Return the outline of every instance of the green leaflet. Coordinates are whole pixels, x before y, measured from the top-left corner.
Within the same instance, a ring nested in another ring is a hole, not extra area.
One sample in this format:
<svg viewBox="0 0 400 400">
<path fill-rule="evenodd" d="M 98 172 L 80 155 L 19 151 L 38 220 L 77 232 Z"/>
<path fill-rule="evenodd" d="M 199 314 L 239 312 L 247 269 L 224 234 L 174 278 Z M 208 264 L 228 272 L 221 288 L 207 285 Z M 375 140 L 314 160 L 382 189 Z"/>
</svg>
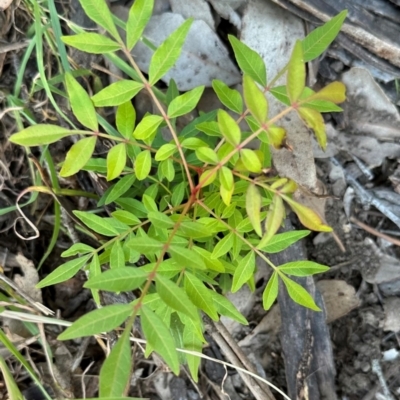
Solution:
<svg viewBox="0 0 400 400">
<path fill-rule="evenodd" d="M 294 231 L 286 232 L 274 235 L 271 239 L 265 242 L 263 238 L 257 246 L 257 248 L 267 253 L 275 253 L 280 252 L 299 240 L 309 235 L 310 231 L 306 230 L 300 230 Z"/>
<path fill-rule="evenodd" d="M 61 177 L 67 177 L 75 174 L 81 170 L 87 163 L 92 155 L 96 145 L 97 137 L 95 136 L 91 136 L 80 140 L 71 146 L 70 150 L 68 152 L 60 173 Z"/>
<path fill-rule="evenodd" d="M 151 167 L 151 154 L 149 150 L 144 150 L 136 157 L 135 164 L 135 170 L 136 178 L 139 180 L 143 180 L 149 175 Z"/>
<path fill-rule="evenodd" d="M 196 107 L 199 100 L 204 90 L 204 86 L 199 86 L 181 95 L 174 98 L 169 105 L 167 113 L 170 118 L 175 118 L 181 116 L 190 112 Z"/>
<path fill-rule="evenodd" d="M 94 95 L 91 99 L 96 107 L 117 106 L 125 103 L 130 100 L 143 88 L 143 84 L 141 83 L 130 80 L 121 80 L 111 84 L 103 89 L 99 92 Z"/>
<path fill-rule="evenodd" d="M 91 19 L 106 30 L 108 32 L 119 42 L 121 42 L 121 40 L 115 25 L 113 21 L 111 13 L 105 0 L 79 0 L 85 12 L 89 17 Z"/>
<path fill-rule="evenodd" d="M 171 156 L 177 151 L 177 147 L 176 144 L 171 143 L 167 143 L 167 144 L 162 145 L 158 150 L 155 156 L 155 160 L 158 161 L 162 161 L 167 159 Z"/>
<path fill-rule="evenodd" d="M 278 275 L 275 271 L 270 278 L 265 289 L 263 293 L 263 307 L 265 310 L 269 310 L 278 296 Z"/>
<path fill-rule="evenodd" d="M 131 7 L 129 13 L 128 20 L 126 26 L 126 45 L 129 51 L 132 49 L 141 37 L 146 26 L 151 17 L 154 5 L 154 0 L 137 0 Z"/>
<path fill-rule="evenodd" d="M 120 396 L 124 395 L 131 374 L 132 364 L 131 347 L 129 338 L 130 330 L 125 329 L 123 333 L 104 362 L 100 371 L 99 382 L 99 396 L 109 398 L 115 396 Z"/>
<path fill-rule="evenodd" d="M 85 336 L 89 336 L 113 330 L 122 324 L 132 312 L 132 306 L 129 304 L 114 304 L 90 312 L 81 317 L 76 321 L 62 333 L 58 336 L 58 340 L 68 340 Z"/>
<path fill-rule="evenodd" d="M 160 297 L 168 306 L 177 311 L 183 313 L 192 319 L 197 320 L 198 318 L 197 310 L 188 296 L 183 289 L 176 284 L 172 281 L 159 274 L 158 274 L 156 278 L 156 288 L 157 292 Z"/>
<path fill-rule="evenodd" d="M 240 94 L 237 90 L 229 88 L 225 83 L 219 80 L 212 80 L 212 86 L 222 104 L 226 106 L 229 109 L 233 111 L 238 114 L 242 114 L 243 110 L 243 102 L 242 98 Z"/>
<path fill-rule="evenodd" d="M 215 321 L 219 319 L 216 308 L 214 304 L 212 296 L 210 290 L 205 286 L 203 282 L 194 275 L 186 271 L 185 273 L 184 284 L 185 290 L 190 299 L 195 306 L 202 310 L 208 315 Z"/>
<path fill-rule="evenodd" d="M 61 265 L 48 275 L 36 285 L 37 288 L 41 288 L 65 281 L 71 278 L 86 264 L 90 257 L 90 255 L 85 255 L 85 256 L 71 260 Z"/>
<path fill-rule="evenodd" d="M 310 261 L 306 261 L 300 260 L 302 261 L 296 261 L 287 263 L 282 265 L 278 267 L 279 270 L 288 275 L 299 276 L 310 276 L 316 274 L 325 272 L 329 270 L 329 267 Z"/>
<path fill-rule="evenodd" d="M 73 212 L 75 216 L 83 222 L 87 226 L 94 231 L 105 236 L 114 236 L 118 235 L 118 231 L 105 219 L 94 214 L 88 212 L 78 211 L 74 210 Z"/>
<path fill-rule="evenodd" d="M 151 59 L 149 70 L 149 81 L 150 85 L 153 85 L 164 76 L 175 63 L 179 57 L 186 37 L 192 23 L 192 19 L 188 19 L 163 42 L 154 53 Z"/>
<path fill-rule="evenodd" d="M 179 364 L 177 352 L 175 348 L 174 340 L 169 330 L 163 321 L 153 312 L 147 306 L 142 306 L 141 311 L 141 323 L 144 334 L 149 344 L 155 351 L 161 355 L 174 373 L 178 376 L 179 370 Z"/>
<path fill-rule="evenodd" d="M 113 186 L 111 190 L 108 194 L 105 200 L 104 204 L 107 205 L 113 202 L 118 199 L 126 193 L 131 187 L 136 179 L 136 176 L 133 174 L 128 174 L 123 177 Z"/>
<path fill-rule="evenodd" d="M 217 114 L 219 131 L 228 142 L 234 146 L 239 145 L 241 140 L 241 130 L 236 122 L 226 111 L 222 110 L 218 110 Z"/>
<path fill-rule="evenodd" d="M 37 124 L 24 129 L 17 133 L 12 135 L 9 140 L 13 143 L 23 146 L 39 146 L 53 143 L 67 136 L 71 135 L 71 132 L 67 129 L 54 125 L 42 124 Z"/>
<path fill-rule="evenodd" d="M 315 311 L 322 311 L 315 303 L 313 299 L 309 293 L 300 285 L 287 277 L 281 273 L 280 276 L 284 283 L 289 295 L 293 301 L 303 306 L 311 309 Z"/>
<path fill-rule="evenodd" d="M 216 308 L 219 314 L 226 316 L 244 325 L 248 325 L 248 321 L 246 319 L 236 308 L 226 297 L 216 292 L 211 291 L 213 301 Z"/>
<path fill-rule="evenodd" d="M 261 218 L 260 211 L 262 202 L 262 198 L 260 193 L 258 189 L 255 184 L 249 184 L 246 194 L 246 211 L 249 219 L 255 231 L 260 237 L 262 236 L 261 223 Z M 240 223 L 244 225 L 244 222 Z M 239 231 L 239 226 L 237 228 Z"/>
<path fill-rule="evenodd" d="M 137 126 L 133 133 L 134 138 L 140 140 L 145 140 L 151 137 L 157 130 L 160 125 L 163 121 L 163 117 L 162 117 L 158 115 L 146 115 L 140 122 Z"/>
<path fill-rule="evenodd" d="M 234 233 L 230 231 L 230 233 L 221 239 L 215 246 L 211 256 L 212 259 L 217 259 L 221 257 L 230 251 L 233 245 L 233 237 Z"/>
<path fill-rule="evenodd" d="M 255 119 L 261 124 L 265 123 L 267 119 L 268 111 L 268 105 L 267 100 L 264 94 L 257 85 L 252 78 L 248 75 L 243 75 L 243 92 L 246 105 Z"/>
<path fill-rule="evenodd" d="M 236 60 L 241 70 L 252 78 L 258 83 L 264 87 L 267 85 L 267 77 L 266 68 L 264 63 L 260 55 L 256 52 L 240 41 L 235 37 L 231 35 L 228 35 L 228 38 L 233 48 L 235 55 Z"/>
<path fill-rule="evenodd" d="M 127 139 L 131 139 L 135 125 L 136 116 L 136 112 L 130 100 L 126 102 L 121 104 L 117 107 L 116 120 L 116 125 L 118 130 L 121 135 Z"/>
<path fill-rule="evenodd" d="M 302 46 L 300 41 L 298 40 L 295 45 L 288 65 L 287 82 L 287 90 L 288 94 L 291 104 L 295 103 L 299 98 L 305 88 L 306 72 Z"/>
<path fill-rule="evenodd" d="M 62 36 L 61 38 L 64 43 L 77 49 L 83 51 L 94 54 L 102 54 L 116 51 L 121 49 L 121 45 L 105 36 L 95 33 L 81 33 L 76 35 L 68 36 Z"/>
<path fill-rule="evenodd" d="M 125 257 L 123 249 L 121 244 L 120 241 L 116 241 L 112 246 L 110 256 L 110 268 L 113 269 L 120 268 L 124 268 L 125 266 Z"/>
<path fill-rule="evenodd" d="M 303 39 L 302 43 L 304 56 L 304 61 L 307 62 L 312 60 L 316 58 L 323 53 L 336 37 L 339 32 L 346 17 L 348 13 L 348 10 L 343 10 L 338 14 L 330 20 L 320 27 L 317 28 L 310 33 L 307 37 Z"/>
<path fill-rule="evenodd" d="M 202 259 L 197 253 L 190 249 L 185 248 L 175 245 L 171 245 L 168 250 L 173 259 L 182 267 L 188 267 L 201 270 L 206 269 L 205 264 Z"/>
<path fill-rule="evenodd" d="M 127 243 L 128 247 L 132 248 L 145 254 L 153 254 L 163 249 L 164 244 L 154 239 L 152 239 L 148 237 L 136 237 L 131 240 Z"/>
<path fill-rule="evenodd" d="M 148 277 L 148 272 L 142 268 L 132 267 L 123 267 L 125 268 L 111 269 L 106 271 L 89 279 L 85 284 L 84 287 L 91 289 L 106 290 L 104 291 L 119 292 L 130 291 L 136 289 L 142 285 Z"/>
<path fill-rule="evenodd" d="M 239 263 L 235 270 L 232 283 L 232 287 L 231 291 L 233 293 L 239 290 L 253 275 L 255 268 L 255 252 L 250 251 Z"/>
<path fill-rule="evenodd" d="M 126 164 L 126 145 L 123 143 L 119 143 L 110 149 L 107 155 L 107 180 L 109 181 L 119 177 L 123 170 Z"/>
<path fill-rule="evenodd" d="M 65 73 L 65 81 L 69 99 L 70 103 L 73 113 L 77 119 L 82 125 L 91 130 L 97 132 L 98 130 L 98 125 L 96 113 L 95 109 L 91 100 L 88 94 L 84 88 L 78 83 L 71 73 Z"/>
</svg>

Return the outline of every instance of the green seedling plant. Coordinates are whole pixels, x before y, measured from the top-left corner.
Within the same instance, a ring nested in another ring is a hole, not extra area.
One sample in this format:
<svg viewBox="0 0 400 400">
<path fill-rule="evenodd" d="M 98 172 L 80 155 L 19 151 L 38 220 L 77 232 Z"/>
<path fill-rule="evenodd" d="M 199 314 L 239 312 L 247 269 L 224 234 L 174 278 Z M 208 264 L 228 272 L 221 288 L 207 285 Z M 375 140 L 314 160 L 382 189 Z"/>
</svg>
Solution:
<svg viewBox="0 0 400 400">
<path fill-rule="evenodd" d="M 311 295 L 290 276 L 308 276 L 326 271 L 328 267 L 309 261 L 296 261 L 277 266 L 270 261 L 267 254 L 279 252 L 314 231 L 332 231 L 316 213 L 292 199 L 298 185 L 291 179 L 265 174 L 271 167 L 271 147 L 279 149 L 285 146 L 286 131 L 279 125 L 280 118 L 294 111 L 312 129 L 320 146 L 326 148 L 326 136 L 322 113 L 342 111 L 338 104 L 345 100 L 345 86 L 336 81 L 316 92 L 306 86 L 306 63 L 321 55 L 337 35 L 348 12 L 343 11 L 295 45 L 288 64 L 276 77 L 268 81 L 265 63 L 258 54 L 233 36 L 228 36 L 236 61 L 243 73 L 243 94 L 214 79 L 212 87 L 225 108 L 202 114 L 178 132 L 176 120 L 195 110 L 205 87 L 197 87 L 181 95 L 172 80 L 165 93 L 155 87 L 179 58 L 192 21 L 186 21 L 154 50 L 147 75 L 142 73 L 130 52 L 139 40 L 144 40 L 143 32 L 152 14 L 153 0 L 135 0 L 125 24 L 113 17 L 104 0 L 80 0 L 87 15 L 109 34 L 102 35 L 73 26 L 76 35 L 62 37 L 63 43 L 89 53 L 105 54 L 130 76 L 109 85 L 90 96 L 69 66 L 64 75 L 65 92 L 73 114 L 81 127 L 66 128 L 49 124 L 34 124 L 11 136 L 10 141 L 25 147 L 41 146 L 48 151 L 47 146 L 73 135 L 77 139 L 68 152 L 59 172 L 60 177 L 69 177 L 83 170 L 105 176 L 110 185 L 98 202 L 98 210 L 111 204 L 112 214 L 76 210 L 70 215 L 76 226 L 99 243 L 97 247 L 75 242 L 62 256 L 69 259 L 44 278 L 36 287 L 42 288 L 68 280 L 81 270 L 87 272 L 86 288 L 90 289 L 99 308 L 81 317 L 58 336 L 61 341 L 112 331 L 124 324 L 124 329 L 103 365 L 100 373 L 99 398 L 125 397 L 132 367 L 130 336 L 135 319 L 139 318 L 146 343 L 146 357 L 155 350 L 177 375 L 181 364 L 187 365 L 194 380 L 198 379 L 200 358 L 193 354 L 178 354 L 176 347 L 200 353 L 205 342 L 202 312 L 217 322 L 222 314 L 246 325 L 246 319 L 224 295 L 228 291 L 236 292 L 244 285 L 255 288 L 256 257 L 262 259 L 274 270 L 263 292 L 263 306 L 267 311 L 277 298 L 279 281 L 283 282 L 289 296 L 300 305 L 319 311 Z M 132 100 L 141 91 L 147 91 L 159 111 L 154 114 L 148 113 L 138 122 Z M 136 298 L 131 304 L 101 304 L 101 291 L 118 292 L 134 291 Z M 295 213 L 307 230 L 277 233 L 289 208 Z M 57 200 L 68 193 L 52 180 L 38 190 L 52 195 Z M 268 115 L 267 91 L 287 107 L 277 115 Z M 105 138 L 113 144 L 105 158 L 94 157 L 96 143 Z M 116 108 L 114 127 L 100 116 L 104 107 Z M 286 86 L 276 86 L 275 82 L 286 73 Z M 248 130 L 241 130 L 239 123 L 247 122 Z M 170 133 L 171 141 L 161 134 L 166 130 Z M 116 52 L 122 53 L 127 61 L 121 60 Z M 117 26 L 126 32 L 123 39 Z"/>
</svg>

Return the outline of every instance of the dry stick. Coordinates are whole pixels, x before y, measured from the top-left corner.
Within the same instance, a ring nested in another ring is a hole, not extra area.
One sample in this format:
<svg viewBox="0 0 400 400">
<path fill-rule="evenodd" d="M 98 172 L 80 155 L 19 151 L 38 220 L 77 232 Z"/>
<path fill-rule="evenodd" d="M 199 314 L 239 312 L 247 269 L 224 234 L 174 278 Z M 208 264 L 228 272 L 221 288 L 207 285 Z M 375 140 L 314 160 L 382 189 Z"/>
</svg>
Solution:
<svg viewBox="0 0 400 400">
<path fill-rule="evenodd" d="M 254 367 L 252 367 L 250 362 L 247 360 L 246 365 L 240 359 L 237 353 L 231 346 L 234 341 L 229 332 L 225 338 L 225 333 L 221 334 L 218 330 L 215 323 L 206 315 L 204 318 L 207 325 L 206 329 L 213 339 L 221 349 L 229 361 L 231 363 L 246 368 L 250 370 L 254 373 Z M 262 387 L 250 377 L 239 370 L 237 371 L 249 389 L 257 400 L 275 400 L 275 398 L 268 387 L 266 389 Z M 241 357 L 247 358 L 242 351 L 241 353 Z M 247 366 L 250 365 L 250 368 Z M 238 347 L 237 345 L 234 347 Z"/>
<path fill-rule="evenodd" d="M 374 235 L 382 238 L 395 245 L 400 246 L 400 240 L 397 239 L 380 232 L 366 224 L 360 221 L 354 217 L 351 217 L 349 221 L 357 225 L 362 228 L 366 231 Z"/>
</svg>

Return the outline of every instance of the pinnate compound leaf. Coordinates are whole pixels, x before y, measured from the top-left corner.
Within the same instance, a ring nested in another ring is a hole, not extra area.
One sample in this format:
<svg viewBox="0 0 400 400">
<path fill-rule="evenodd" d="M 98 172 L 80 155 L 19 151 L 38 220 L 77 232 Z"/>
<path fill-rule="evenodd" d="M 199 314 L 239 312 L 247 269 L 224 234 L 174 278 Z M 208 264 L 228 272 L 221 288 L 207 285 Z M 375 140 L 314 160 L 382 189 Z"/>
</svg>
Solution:
<svg viewBox="0 0 400 400">
<path fill-rule="evenodd" d="M 134 138 L 135 138 L 139 140 L 145 140 L 152 136 L 156 131 L 162 122 L 163 121 L 163 117 L 156 115 L 146 115 L 137 126 L 133 134 Z"/>
<path fill-rule="evenodd" d="M 87 212 L 74 210 L 73 212 L 76 217 L 80 220 L 87 226 L 94 231 L 105 236 L 110 236 L 110 237 L 118 235 L 118 231 L 105 219 L 97 215 Z"/>
<path fill-rule="evenodd" d="M 168 111 L 167 113 L 169 118 L 175 118 L 191 112 L 197 105 L 204 90 L 204 86 L 199 86 L 177 97 L 172 100 L 168 107 Z"/>
<path fill-rule="evenodd" d="M 257 85 L 254 81 L 249 75 L 245 74 L 243 77 L 243 92 L 246 105 L 250 112 L 257 121 L 261 124 L 266 122 L 268 113 L 268 105 L 267 100 L 264 94 Z"/>
<path fill-rule="evenodd" d="M 106 30 L 108 32 L 118 41 L 121 42 L 121 40 L 115 25 L 112 18 L 112 15 L 105 0 L 79 0 L 82 7 L 87 15 L 91 19 Z"/>
<path fill-rule="evenodd" d="M 255 268 L 255 253 L 251 250 L 239 263 L 235 270 L 232 283 L 232 288 L 231 290 L 233 294 L 240 289 L 253 275 Z"/>
<path fill-rule="evenodd" d="M 36 285 L 36 288 L 41 288 L 56 284 L 57 283 L 63 282 L 71 278 L 86 264 L 90 257 L 90 255 L 86 255 L 81 257 L 71 260 L 59 266 Z"/>
<path fill-rule="evenodd" d="M 197 320 L 198 316 L 197 310 L 196 308 L 188 296 L 182 288 L 172 281 L 157 273 L 156 282 L 156 289 L 158 294 L 163 301 L 171 308 L 188 316 L 189 318 Z"/>
<path fill-rule="evenodd" d="M 50 144 L 56 142 L 65 137 L 71 135 L 71 132 L 67 129 L 55 125 L 41 124 L 37 124 L 24 129 L 17 133 L 12 135 L 9 140 L 11 142 L 18 145 L 31 147 L 34 146 L 38 146 Z"/>
<path fill-rule="evenodd" d="M 305 122 L 307 126 L 311 128 L 314 132 L 318 142 L 322 149 L 324 150 L 326 149 L 327 141 L 325 126 L 325 123 L 321 113 L 313 109 L 304 107 L 300 107 L 297 111 L 300 116 Z"/>
<path fill-rule="evenodd" d="M 215 321 L 219 319 L 216 308 L 214 304 L 211 292 L 204 284 L 201 280 L 194 275 L 186 271 L 185 273 L 184 284 L 185 290 L 190 299 L 194 305 L 206 313 L 209 317 Z"/>
<path fill-rule="evenodd" d="M 155 155 L 155 160 L 158 161 L 162 161 L 167 159 L 171 156 L 177 151 L 177 147 L 176 144 L 170 143 L 169 143 L 162 145 L 157 151 L 157 153 Z"/>
<path fill-rule="evenodd" d="M 141 268 L 131 267 L 123 267 L 125 268 L 112 269 L 105 271 L 99 275 L 89 279 L 83 286 L 90 289 L 95 289 L 113 292 L 121 292 L 134 290 L 141 286 L 145 282 L 148 277 L 148 272 Z"/>
<path fill-rule="evenodd" d="M 260 193 L 258 189 L 255 184 L 249 184 L 246 194 L 246 212 L 255 232 L 256 232 L 258 236 L 262 237 L 261 220 L 261 211 L 262 198 Z"/>
<path fill-rule="evenodd" d="M 80 140 L 72 145 L 66 156 L 66 158 L 60 172 L 60 176 L 67 177 L 75 174 L 81 170 L 87 163 L 91 157 L 95 148 L 97 137 L 95 136 L 91 136 Z"/>
<path fill-rule="evenodd" d="M 329 270 L 329 267 L 310 261 L 293 261 L 295 262 L 290 262 L 282 265 L 278 267 L 279 270 L 288 275 L 298 276 L 303 277 L 312 275 L 325 272 Z"/>
<path fill-rule="evenodd" d="M 177 29 L 171 34 L 168 37 L 158 48 L 154 53 L 151 59 L 149 69 L 149 81 L 150 85 L 153 85 L 165 75 L 169 70 L 175 64 L 179 57 L 186 37 L 192 23 L 193 19 L 188 19 Z"/>
<path fill-rule="evenodd" d="M 215 246 L 211 256 L 212 259 L 217 259 L 221 257 L 227 253 L 232 249 L 233 245 L 233 237 L 234 233 L 232 232 L 222 238 Z"/>
<path fill-rule="evenodd" d="M 134 166 L 135 168 L 135 173 L 138 180 L 143 180 L 149 175 L 151 168 L 151 154 L 149 150 L 144 150 L 136 157 Z"/>
<path fill-rule="evenodd" d="M 311 295 L 300 285 L 281 273 L 280 276 L 284 283 L 289 295 L 294 302 L 303 306 L 311 309 L 315 311 L 322 311 L 315 303 Z"/>
<path fill-rule="evenodd" d="M 142 306 L 141 311 L 141 323 L 144 334 L 150 346 L 158 353 L 162 356 L 173 372 L 177 375 L 179 374 L 179 366 L 178 355 L 175 347 L 175 343 L 170 331 L 160 317 L 158 316 L 146 306 Z"/>
<path fill-rule="evenodd" d="M 136 112 L 130 100 L 126 102 L 121 104 L 117 107 L 116 118 L 116 125 L 119 132 L 123 137 L 127 139 L 131 139 L 135 125 L 136 116 Z"/>
<path fill-rule="evenodd" d="M 262 169 L 262 164 L 255 151 L 250 149 L 248 149 L 244 148 L 240 150 L 240 157 L 243 164 L 246 169 L 251 172 L 256 173 L 260 173 Z"/>
<path fill-rule="evenodd" d="M 177 262 L 182 268 L 186 267 L 190 267 L 190 268 L 203 270 L 206 269 L 205 263 L 199 255 L 195 252 L 193 250 L 184 248 L 177 245 L 171 245 L 168 250 L 173 260 Z"/>
<path fill-rule="evenodd" d="M 290 101 L 292 104 L 297 101 L 305 88 L 306 74 L 305 62 L 304 62 L 302 45 L 300 41 L 298 40 L 295 45 L 288 65 L 287 82 L 287 90 L 289 97 Z"/>
<path fill-rule="evenodd" d="M 122 396 L 125 392 L 131 374 L 132 364 L 132 359 L 129 335 L 129 330 L 125 329 L 123 333 L 120 337 L 101 367 L 99 379 L 99 397 L 109 398 L 115 396 Z"/>
<path fill-rule="evenodd" d="M 138 237 L 131 239 L 127 244 L 127 246 L 131 248 L 144 254 L 153 254 L 163 249 L 164 244 L 154 239 L 147 237 Z"/>
<path fill-rule="evenodd" d="M 324 224 L 321 218 L 311 209 L 305 206 L 298 203 L 289 197 L 282 194 L 282 197 L 289 205 L 296 214 L 303 225 L 309 229 L 315 231 L 327 232 L 331 232 L 332 228 Z"/>
<path fill-rule="evenodd" d="M 115 304 L 113 305 L 109 305 L 99 309 L 90 312 L 81 317 L 76 321 L 62 333 L 58 336 L 58 340 L 68 340 L 86 336 L 90 336 L 104 332 L 108 332 L 120 326 L 129 316 L 132 312 L 132 306 L 129 304 Z"/>
<path fill-rule="evenodd" d="M 286 232 L 274 235 L 270 240 L 264 242 L 264 237 L 257 246 L 257 248 L 267 253 L 276 253 L 284 250 L 291 245 L 310 234 L 310 231 L 306 230 L 298 230 L 294 231 Z"/>
<path fill-rule="evenodd" d="M 234 119 L 225 111 L 219 108 L 217 115 L 219 130 L 220 132 L 227 141 L 234 146 L 240 145 L 241 135 L 241 131 L 238 125 Z"/>
<path fill-rule="evenodd" d="M 320 27 L 317 28 L 310 33 L 307 37 L 303 39 L 302 43 L 304 56 L 304 61 L 307 62 L 312 60 L 316 58 L 324 52 L 337 36 L 347 15 L 348 11 L 344 10 L 338 14 L 330 20 Z"/>
<path fill-rule="evenodd" d="M 119 143 L 110 149 L 107 155 L 107 180 L 109 181 L 119 177 L 123 170 L 126 165 L 126 145 L 123 143 Z"/>
<path fill-rule="evenodd" d="M 114 185 L 104 201 L 104 204 L 107 205 L 113 202 L 119 198 L 129 190 L 136 179 L 136 176 L 133 174 L 128 174 L 123 177 Z"/>
<path fill-rule="evenodd" d="M 345 85 L 341 82 L 336 81 L 332 82 L 310 97 L 310 101 L 312 99 L 319 100 L 323 100 L 331 102 L 335 104 L 341 103 L 346 100 L 346 89 Z"/>
<path fill-rule="evenodd" d="M 64 43 L 77 49 L 88 53 L 95 54 L 102 54 L 107 53 L 114 52 L 121 49 L 121 45 L 107 37 L 96 33 L 81 33 L 76 35 L 66 36 L 62 36 L 61 38 Z"/>
<path fill-rule="evenodd" d="M 126 41 L 129 52 L 135 45 L 141 37 L 146 26 L 153 12 L 154 0 L 136 0 L 130 9 L 128 18 L 126 26 Z"/>
<path fill-rule="evenodd" d="M 143 88 L 143 84 L 132 80 L 121 80 L 111 84 L 103 89 L 99 92 L 94 95 L 91 99 L 95 105 L 97 107 L 118 106 L 129 101 Z"/>
<path fill-rule="evenodd" d="M 125 257 L 123 249 L 121 244 L 120 241 L 116 241 L 112 246 L 110 256 L 110 268 L 113 269 L 120 268 L 124 268 L 125 266 Z"/>
<path fill-rule="evenodd" d="M 70 103 L 73 113 L 79 122 L 84 126 L 89 129 L 93 131 L 98 131 L 98 123 L 95 109 L 91 100 L 87 92 L 77 81 L 72 75 L 73 74 L 67 72 L 65 75 L 65 81 L 68 95 Z"/>
<path fill-rule="evenodd" d="M 254 82 L 255 81 L 264 87 L 267 85 L 267 77 L 266 68 L 264 62 L 259 54 L 240 41 L 236 37 L 229 35 L 228 37 L 234 51 L 236 60 L 241 70 L 246 74 L 253 78 Z"/>
<path fill-rule="evenodd" d="M 270 278 L 263 293 L 263 307 L 265 310 L 269 310 L 276 299 L 278 295 L 278 275 L 275 271 Z"/>
<path fill-rule="evenodd" d="M 262 239 L 263 244 L 267 244 L 276 233 L 280 227 L 285 216 L 285 210 L 283 201 L 281 197 L 277 194 L 275 194 L 269 208 L 266 220 L 265 225 L 266 232 Z"/>
<path fill-rule="evenodd" d="M 226 297 L 216 292 L 211 291 L 213 301 L 218 313 L 222 315 L 230 318 L 244 325 L 248 325 L 248 321 L 246 319 L 236 308 Z"/>
<path fill-rule="evenodd" d="M 243 102 L 242 97 L 238 91 L 234 89 L 229 88 L 225 83 L 219 80 L 212 80 L 212 86 L 214 90 L 222 104 L 232 111 L 238 114 L 242 114 L 243 110 Z"/>
</svg>

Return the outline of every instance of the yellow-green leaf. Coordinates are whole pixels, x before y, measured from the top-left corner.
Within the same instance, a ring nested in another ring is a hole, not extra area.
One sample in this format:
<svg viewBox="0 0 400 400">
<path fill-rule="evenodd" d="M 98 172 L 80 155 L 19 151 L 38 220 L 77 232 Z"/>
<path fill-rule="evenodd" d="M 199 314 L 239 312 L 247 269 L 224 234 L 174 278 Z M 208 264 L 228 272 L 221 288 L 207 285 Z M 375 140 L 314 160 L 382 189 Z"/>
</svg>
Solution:
<svg viewBox="0 0 400 400">
<path fill-rule="evenodd" d="M 287 202 L 298 217 L 301 223 L 306 227 L 314 231 L 329 232 L 333 231 L 331 227 L 324 224 L 321 218 L 311 209 L 305 206 L 298 203 L 289 197 L 284 195 L 280 196 Z"/>
<path fill-rule="evenodd" d="M 145 140 L 151 137 L 156 131 L 162 122 L 164 118 L 158 115 L 146 115 L 140 122 L 137 126 L 133 134 L 134 138 L 141 140 Z"/>
<path fill-rule="evenodd" d="M 135 173 L 138 180 L 143 180 L 149 175 L 151 168 L 151 154 L 149 150 L 144 150 L 136 157 L 135 162 Z"/>
<path fill-rule="evenodd" d="M 171 102 L 168 107 L 168 111 L 167 113 L 169 118 L 175 118 L 191 112 L 197 105 L 204 90 L 204 86 L 199 86 L 181 95 L 174 98 Z"/>
<path fill-rule="evenodd" d="M 121 80 L 111 84 L 103 89 L 97 93 L 91 98 L 96 107 L 116 106 L 120 105 L 129 101 L 143 88 L 143 84 L 132 80 Z"/>
<path fill-rule="evenodd" d="M 274 125 L 270 127 L 269 128 L 267 132 L 268 134 L 268 138 L 270 143 L 274 148 L 279 149 L 281 148 L 284 142 L 284 140 L 286 136 L 286 131 L 284 128 Z"/>
<path fill-rule="evenodd" d="M 329 84 L 308 98 L 307 97 L 307 101 L 316 99 L 329 101 L 336 104 L 344 102 L 346 99 L 346 89 L 345 85 L 341 82 L 336 81 Z"/>
<path fill-rule="evenodd" d="M 12 135 L 9 140 L 11 142 L 23 146 L 39 146 L 53 143 L 67 136 L 72 135 L 69 130 L 55 125 L 37 124 L 24 129 L 17 133 Z"/>
<path fill-rule="evenodd" d="M 261 222 L 261 218 L 260 209 L 261 211 L 262 198 L 260 193 L 258 189 L 255 184 L 249 184 L 246 194 L 246 211 L 249 219 L 253 227 L 258 236 L 262 237 Z"/>
<path fill-rule="evenodd" d="M 217 176 L 217 172 L 214 168 L 213 170 L 210 169 L 205 171 L 201 174 L 199 181 L 199 185 L 204 188 L 212 183 L 213 183 Z"/>
<path fill-rule="evenodd" d="M 72 75 L 73 74 L 67 72 L 65 75 L 65 81 L 68 95 L 70 103 L 73 113 L 79 122 L 84 126 L 93 131 L 98 131 L 98 125 L 96 113 L 95 109 L 91 100 L 87 92 L 77 81 Z"/>
<path fill-rule="evenodd" d="M 124 168 L 126 164 L 126 146 L 124 143 L 120 143 L 110 149 L 107 155 L 107 180 L 109 181 L 119 177 Z"/>
<path fill-rule="evenodd" d="M 154 4 L 154 0 L 135 0 L 134 4 L 130 8 L 128 19 L 126 26 L 126 39 L 128 51 L 132 49 L 141 37 L 146 26 L 152 14 Z"/>
<path fill-rule="evenodd" d="M 256 173 L 260 173 L 262 169 L 262 165 L 260 160 L 257 155 L 257 153 L 253 150 L 244 148 L 240 150 L 240 158 L 245 168 L 250 172 Z"/>
<path fill-rule="evenodd" d="M 272 237 L 273 237 L 280 227 L 285 216 L 285 210 L 283 201 L 279 194 L 275 194 L 269 208 L 266 219 L 265 224 L 266 233 L 261 241 L 266 245 Z"/>
<path fill-rule="evenodd" d="M 287 80 L 287 90 L 291 104 L 295 103 L 303 92 L 305 86 L 306 76 L 306 72 L 305 63 L 303 57 L 303 50 L 301 41 L 297 40 L 292 53 L 289 63 L 288 67 Z"/>
<path fill-rule="evenodd" d="M 95 54 L 101 54 L 113 52 L 121 49 L 121 45 L 107 37 L 96 33 L 85 33 L 87 32 L 69 36 L 62 36 L 61 38 L 64 43 L 77 49 L 88 53 Z"/>
<path fill-rule="evenodd" d="M 233 293 L 239 290 L 253 275 L 255 268 L 255 254 L 253 251 L 249 251 L 247 255 L 241 260 L 235 270 L 232 283 L 232 287 L 231 291 Z"/>
<path fill-rule="evenodd" d="M 131 139 L 135 125 L 136 113 L 131 101 L 127 101 L 127 102 L 120 104 L 117 109 L 116 118 L 116 125 L 119 132 L 123 136 L 127 139 Z"/>
<path fill-rule="evenodd" d="M 226 106 L 229 109 L 238 114 L 242 114 L 243 110 L 243 101 L 241 95 L 237 90 L 229 88 L 225 83 L 219 80 L 212 80 L 212 86 L 222 104 Z"/>
<path fill-rule="evenodd" d="M 219 108 L 217 115 L 219 130 L 220 132 L 227 141 L 229 143 L 234 146 L 240 145 L 241 135 L 241 131 L 238 125 L 234 119 L 225 111 Z"/>
<path fill-rule="evenodd" d="M 321 113 L 313 109 L 304 107 L 300 107 L 297 111 L 302 119 L 304 120 L 307 126 L 311 128 L 314 132 L 318 142 L 322 149 L 324 150 L 326 149 L 327 141 L 325 126 L 325 124 Z"/>
<path fill-rule="evenodd" d="M 61 177 L 67 177 L 75 174 L 79 171 L 84 167 L 91 157 L 95 148 L 97 138 L 96 136 L 92 136 L 80 140 L 73 145 L 68 152 L 64 163 L 60 172 Z"/>
<path fill-rule="evenodd" d="M 275 271 L 270 278 L 266 287 L 263 293 L 263 307 L 265 310 L 269 310 L 276 299 L 278 294 L 278 275 Z"/>
<path fill-rule="evenodd" d="M 246 105 L 250 112 L 257 121 L 261 124 L 265 123 L 267 119 L 268 113 L 268 105 L 267 100 L 264 94 L 254 81 L 249 75 L 243 75 L 243 92 Z"/>
</svg>

